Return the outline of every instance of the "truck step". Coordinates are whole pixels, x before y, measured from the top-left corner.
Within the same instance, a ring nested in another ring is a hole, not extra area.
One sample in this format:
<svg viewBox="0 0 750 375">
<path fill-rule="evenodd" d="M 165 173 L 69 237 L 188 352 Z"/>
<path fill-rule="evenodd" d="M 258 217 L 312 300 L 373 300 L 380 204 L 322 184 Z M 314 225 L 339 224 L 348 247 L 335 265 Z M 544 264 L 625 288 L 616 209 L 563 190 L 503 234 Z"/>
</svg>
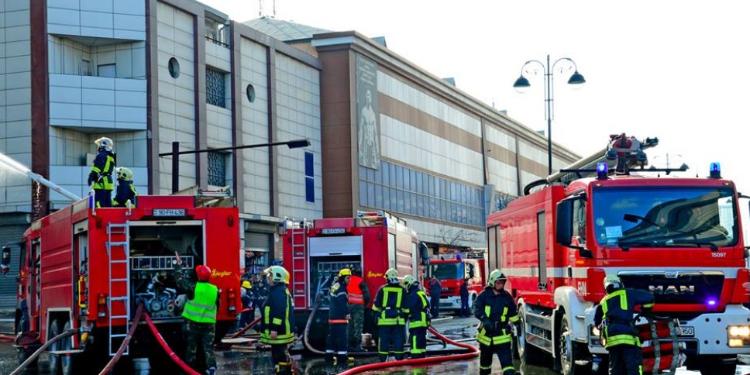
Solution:
<svg viewBox="0 0 750 375">
<path fill-rule="evenodd" d="M 117 241 L 113 242 L 109 242 L 108 241 L 107 246 L 112 247 L 120 247 L 127 246 L 128 244 L 128 242 L 122 241 Z"/>
<path fill-rule="evenodd" d="M 112 282 L 126 282 L 129 280 L 126 278 L 114 278 L 109 280 Z"/>
<path fill-rule="evenodd" d="M 113 264 L 121 264 L 128 263 L 128 260 L 111 260 L 110 263 Z"/>
<path fill-rule="evenodd" d="M 127 315 L 114 315 L 116 316 L 111 316 L 112 321 L 113 320 L 120 319 L 129 319 L 129 316 Z"/>
<path fill-rule="evenodd" d="M 110 337 L 113 338 L 118 338 L 125 337 L 128 335 L 126 334 L 111 334 Z"/>
<path fill-rule="evenodd" d="M 129 297 L 127 296 L 122 296 L 118 297 L 110 297 L 110 300 L 113 301 L 125 301 L 129 299 Z"/>
</svg>

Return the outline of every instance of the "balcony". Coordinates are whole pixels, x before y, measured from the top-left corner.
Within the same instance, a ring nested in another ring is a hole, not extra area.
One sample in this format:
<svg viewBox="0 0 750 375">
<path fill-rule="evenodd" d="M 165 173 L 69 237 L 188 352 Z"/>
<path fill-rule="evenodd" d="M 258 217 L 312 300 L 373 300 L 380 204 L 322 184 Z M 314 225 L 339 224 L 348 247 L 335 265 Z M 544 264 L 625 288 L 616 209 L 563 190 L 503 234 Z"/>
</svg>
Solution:
<svg viewBox="0 0 750 375">
<path fill-rule="evenodd" d="M 57 74 L 49 74 L 50 114 L 50 125 L 55 126 L 99 130 L 146 130 L 146 107 L 147 103 L 146 86 L 146 80 Z"/>
</svg>

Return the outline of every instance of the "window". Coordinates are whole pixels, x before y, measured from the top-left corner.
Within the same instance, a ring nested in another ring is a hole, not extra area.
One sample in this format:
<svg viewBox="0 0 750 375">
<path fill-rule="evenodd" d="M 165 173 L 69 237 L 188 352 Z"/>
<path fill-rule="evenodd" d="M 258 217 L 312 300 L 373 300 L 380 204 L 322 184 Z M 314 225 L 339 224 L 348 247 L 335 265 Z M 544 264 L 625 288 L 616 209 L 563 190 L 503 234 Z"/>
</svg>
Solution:
<svg viewBox="0 0 750 375">
<path fill-rule="evenodd" d="M 248 84 L 246 88 L 246 95 L 249 102 L 252 103 L 254 102 L 256 96 L 254 87 L 252 84 Z"/>
<path fill-rule="evenodd" d="M 584 199 L 578 199 L 573 202 L 573 236 L 577 236 L 577 244 L 580 246 L 585 246 L 586 240 L 586 207 Z"/>
<path fill-rule="evenodd" d="M 315 202 L 314 172 L 314 157 L 313 153 L 305 152 L 305 196 L 307 202 Z"/>
<path fill-rule="evenodd" d="M 225 73 L 219 70 L 210 67 L 206 67 L 206 97 L 207 103 L 221 107 L 226 107 Z"/>
<path fill-rule="evenodd" d="M 180 73 L 180 66 L 178 61 L 175 57 L 171 57 L 168 63 L 168 69 L 171 77 L 175 79 L 179 77 Z"/>
<path fill-rule="evenodd" d="M 91 76 L 91 64 L 90 60 L 84 59 L 82 59 L 79 65 L 79 75 L 86 76 Z"/>
<path fill-rule="evenodd" d="M 208 184 L 216 186 L 226 186 L 226 155 L 222 153 L 218 152 L 208 152 Z"/>
<path fill-rule="evenodd" d="M 97 66 L 97 76 L 102 77 L 107 77 L 114 78 L 116 75 L 116 65 L 114 64 L 101 64 Z"/>
</svg>

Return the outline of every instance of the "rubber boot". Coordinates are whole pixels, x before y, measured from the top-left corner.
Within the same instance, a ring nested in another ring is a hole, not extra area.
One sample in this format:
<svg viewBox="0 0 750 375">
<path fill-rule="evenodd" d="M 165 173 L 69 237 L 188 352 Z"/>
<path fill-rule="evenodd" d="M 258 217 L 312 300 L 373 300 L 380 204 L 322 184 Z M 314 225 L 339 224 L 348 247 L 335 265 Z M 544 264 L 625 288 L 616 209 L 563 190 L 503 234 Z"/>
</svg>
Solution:
<svg viewBox="0 0 750 375">
<path fill-rule="evenodd" d="M 209 367 L 206 371 L 206 375 L 215 375 L 216 371 L 216 368 L 214 367 Z"/>
<path fill-rule="evenodd" d="M 290 375 L 292 374 L 292 370 L 291 363 L 287 362 L 279 362 L 276 366 L 275 371 L 276 369 L 276 374 L 281 375 Z"/>
<path fill-rule="evenodd" d="M 344 370 L 348 368 L 348 366 L 347 355 L 337 355 L 336 358 L 336 366 L 337 370 Z"/>
</svg>

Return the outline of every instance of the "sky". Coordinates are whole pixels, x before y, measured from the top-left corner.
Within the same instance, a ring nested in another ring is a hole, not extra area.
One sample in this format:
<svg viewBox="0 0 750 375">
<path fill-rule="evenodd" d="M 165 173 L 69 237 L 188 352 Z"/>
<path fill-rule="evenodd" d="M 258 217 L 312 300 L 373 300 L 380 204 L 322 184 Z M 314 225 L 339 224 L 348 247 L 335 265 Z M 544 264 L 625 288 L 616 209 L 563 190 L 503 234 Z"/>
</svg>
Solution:
<svg viewBox="0 0 750 375">
<path fill-rule="evenodd" d="M 740 191 L 750 194 L 750 176 L 744 163 L 750 162 L 744 151 L 750 148 L 747 109 L 750 72 L 742 66 L 750 61 L 750 3 L 737 1 L 545 1 L 341 0 L 277 0 L 275 17 L 334 31 L 356 30 L 370 37 L 385 36 L 389 48 L 437 76 L 454 77 L 458 88 L 502 110 L 507 110 L 509 116 L 536 130 L 546 129 L 542 75 L 531 76 L 531 89 L 521 95 L 511 87 L 526 60 L 567 57 L 573 59 L 588 83 L 576 88 L 566 84 L 570 72 L 555 71 L 553 139 L 583 156 L 605 147 L 610 134 L 625 132 L 639 138 L 658 137 L 661 145 L 648 151 L 651 164 L 665 168 L 668 154 L 671 168 L 686 162 L 690 167 L 689 175 L 707 176 L 710 162 L 720 161 L 724 177 L 735 181 Z M 258 18 L 259 0 L 200 0 L 239 21 Z M 263 15 L 272 15 L 273 0 L 264 0 Z"/>
</svg>

